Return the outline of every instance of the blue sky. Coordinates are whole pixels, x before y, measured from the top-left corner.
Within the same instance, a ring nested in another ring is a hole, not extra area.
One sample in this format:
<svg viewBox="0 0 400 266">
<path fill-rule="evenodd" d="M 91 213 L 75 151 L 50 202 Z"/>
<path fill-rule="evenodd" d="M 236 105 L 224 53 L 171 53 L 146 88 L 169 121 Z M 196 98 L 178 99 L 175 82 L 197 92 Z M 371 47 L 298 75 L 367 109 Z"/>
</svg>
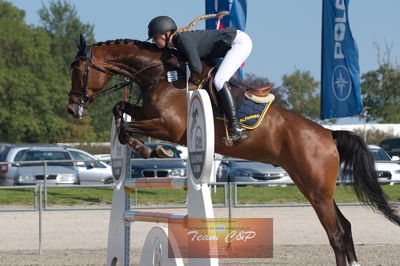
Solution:
<svg viewBox="0 0 400 266">
<path fill-rule="evenodd" d="M 282 75 L 292 73 L 297 69 L 309 71 L 316 80 L 320 81 L 322 0 L 247 0 L 248 12 L 246 31 L 253 39 L 253 51 L 246 63 L 245 72 L 268 78 L 272 82 L 280 86 Z M 147 39 L 147 24 L 154 17 L 160 15 L 167 15 L 173 18 L 179 26 L 186 26 L 192 19 L 203 14 L 205 10 L 204 0 L 146 0 L 142 1 L 126 0 L 69 0 L 76 8 L 81 21 L 95 25 L 95 37 L 97 41 L 103 41 L 120 38 L 129 38 L 143 40 Z M 378 68 L 378 54 L 373 42 L 380 46 L 382 53 L 387 50 L 386 46 L 391 47 L 391 60 L 400 64 L 400 0 L 350 0 L 349 19 L 351 30 L 359 48 L 361 74 Z M 26 11 L 26 23 L 38 25 L 38 19 L 37 10 L 44 4 L 48 6 L 49 0 L 10 0 L 15 6 Z M 204 23 L 199 23 L 197 29 L 204 29 Z"/>
</svg>

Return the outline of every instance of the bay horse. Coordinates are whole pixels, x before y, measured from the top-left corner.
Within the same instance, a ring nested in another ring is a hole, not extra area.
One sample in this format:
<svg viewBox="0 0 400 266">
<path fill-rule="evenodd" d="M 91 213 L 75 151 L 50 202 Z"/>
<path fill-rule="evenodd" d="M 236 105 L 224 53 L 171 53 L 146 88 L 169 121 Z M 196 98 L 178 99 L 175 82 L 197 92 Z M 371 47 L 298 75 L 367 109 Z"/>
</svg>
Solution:
<svg viewBox="0 0 400 266">
<path fill-rule="evenodd" d="M 224 155 L 281 166 L 286 170 L 296 185 L 313 207 L 322 225 L 326 232 L 335 255 L 337 265 L 358 265 L 352 237 L 351 224 L 343 215 L 334 201 L 334 193 L 340 164 L 344 163 L 345 169 L 351 171 L 354 178 L 354 188 L 359 200 L 377 210 L 395 224 L 400 225 L 400 217 L 388 203 L 384 194 L 379 185 L 372 157 L 362 139 L 349 131 L 331 131 L 291 111 L 272 106 L 258 128 L 247 132 L 249 138 L 238 141 L 232 146 L 226 146 L 221 140 L 224 134 L 224 125 L 222 120 L 215 120 L 215 151 Z M 141 150 L 140 142 L 131 137 L 130 132 L 185 145 L 186 141 L 187 113 L 186 90 L 186 80 L 179 74 L 177 81 L 169 82 L 166 77 L 168 71 L 175 70 L 180 73 L 179 66 L 173 63 L 177 51 L 166 48 L 159 49 L 151 43 L 134 40 L 117 40 L 88 45 L 82 37 L 78 45 L 79 51 L 72 64 L 72 87 L 69 95 L 68 112 L 76 118 L 81 118 L 112 76 L 118 73 L 133 81 L 140 87 L 143 99 L 142 107 L 125 102 L 120 102 L 115 105 L 113 111 L 120 124 L 120 141 L 128 144 L 133 149 Z M 123 113 L 129 114 L 135 121 L 125 122 L 121 118 Z M 188 89 L 193 90 L 197 88 L 195 80 L 191 78 Z M 211 68 L 203 61 L 204 74 Z M 144 157 L 150 157 L 149 153 L 143 152 Z"/>
</svg>

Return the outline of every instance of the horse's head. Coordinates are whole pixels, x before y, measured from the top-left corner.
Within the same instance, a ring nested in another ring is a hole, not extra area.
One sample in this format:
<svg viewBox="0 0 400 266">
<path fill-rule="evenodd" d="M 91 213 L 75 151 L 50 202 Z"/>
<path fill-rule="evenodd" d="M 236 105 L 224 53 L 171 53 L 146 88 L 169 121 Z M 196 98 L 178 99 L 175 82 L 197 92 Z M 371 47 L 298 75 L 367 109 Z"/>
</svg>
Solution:
<svg viewBox="0 0 400 266">
<path fill-rule="evenodd" d="M 107 83 L 113 73 L 104 68 L 103 62 L 95 62 L 92 58 L 92 46 L 86 44 L 85 38 L 81 35 L 79 43 L 77 43 L 79 50 L 74 60 L 71 65 L 72 69 L 72 87 L 69 93 L 69 99 L 67 111 L 76 118 L 82 118 L 86 113 L 89 106 L 94 100 L 96 97 L 96 93 L 100 91 Z"/>
<path fill-rule="evenodd" d="M 185 78 L 183 68 L 177 51 L 166 48 L 160 49 L 155 45 L 150 43 L 127 39 L 110 41 L 98 43 L 94 45 L 87 45 L 85 39 L 81 36 L 78 46 L 79 50 L 74 60 L 71 65 L 72 69 L 72 87 L 69 93 L 69 101 L 67 111 L 76 118 L 82 118 L 86 113 L 90 105 L 97 97 L 127 85 L 130 83 L 135 82 L 142 91 L 146 95 L 147 88 L 154 88 L 157 84 L 168 80 L 169 87 L 180 86 L 184 85 Z M 106 85 L 110 79 L 115 74 L 122 75 L 129 82 L 123 82 L 101 91 Z M 203 67 L 203 77 L 207 75 L 209 67 Z M 168 74 L 171 70 L 174 76 L 174 80 L 170 81 Z M 173 83 L 178 78 L 177 82 Z"/>
</svg>

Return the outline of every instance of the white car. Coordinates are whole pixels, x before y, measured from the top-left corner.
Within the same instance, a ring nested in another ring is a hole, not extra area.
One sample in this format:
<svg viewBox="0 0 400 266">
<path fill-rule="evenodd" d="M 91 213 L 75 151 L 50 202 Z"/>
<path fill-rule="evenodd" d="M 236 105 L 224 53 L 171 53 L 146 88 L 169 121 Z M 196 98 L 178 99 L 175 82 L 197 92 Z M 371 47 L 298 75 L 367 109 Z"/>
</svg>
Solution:
<svg viewBox="0 0 400 266">
<path fill-rule="evenodd" d="M 67 151 L 70 153 L 73 160 L 84 160 L 76 162 L 76 167 L 79 173 L 80 181 L 81 184 L 113 184 L 114 182 L 111 166 L 101 161 L 97 161 L 98 159 L 92 155 L 82 150 L 70 148 L 67 148 Z"/>
<path fill-rule="evenodd" d="M 393 156 L 392 158 L 380 147 L 376 145 L 368 145 L 368 148 L 373 157 L 375 164 L 375 169 L 378 176 L 378 181 L 382 184 L 388 184 L 392 185 L 396 184 L 400 184 L 400 162 L 398 156 Z M 347 175 L 343 175 L 342 167 L 338 177 L 338 181 L 345 182 L 352 182 L 353 178 L 352 178 L 351 174 Z"/>
<path fill-rule="evenodd" d="M 380 147 L 376 145 L 369 145 L 368 147 L 373 156 L 375 163 L 375 167 L 379 177 L 380 181 L 391 184 L 389 185 L 400 184 L 400 162 L 398 156 L 393 156 L 392 158 Z"/>
<path fill-rule="evenodd" d="M 96 154 L 94 155 L 93 155 L 96 159 L 100 160 L 105 163 L 111 166 L 111 155 L 109 154 Z"/>
</svg>

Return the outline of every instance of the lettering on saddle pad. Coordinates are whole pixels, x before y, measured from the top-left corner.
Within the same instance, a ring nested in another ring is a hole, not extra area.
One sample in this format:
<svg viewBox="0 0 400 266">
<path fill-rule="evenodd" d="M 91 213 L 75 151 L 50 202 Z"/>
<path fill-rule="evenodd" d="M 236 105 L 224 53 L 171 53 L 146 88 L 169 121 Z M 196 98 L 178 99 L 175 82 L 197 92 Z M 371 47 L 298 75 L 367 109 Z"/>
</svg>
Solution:
<svg viewBox="0 0 400 266">
<path fill-rule="evenodd" d="M 255 129 L 259 126 L 262 120 L 265 116 L 272 102 L 264 103 L 256 103 L 245 98 L 242 104 L 238 110 L 238 116 L 243 128 L 250 130 Z M 217 119 L 223 120 L 223 113 L 218 110 L 214 109 L 214 114 Z"/>
</svg>

